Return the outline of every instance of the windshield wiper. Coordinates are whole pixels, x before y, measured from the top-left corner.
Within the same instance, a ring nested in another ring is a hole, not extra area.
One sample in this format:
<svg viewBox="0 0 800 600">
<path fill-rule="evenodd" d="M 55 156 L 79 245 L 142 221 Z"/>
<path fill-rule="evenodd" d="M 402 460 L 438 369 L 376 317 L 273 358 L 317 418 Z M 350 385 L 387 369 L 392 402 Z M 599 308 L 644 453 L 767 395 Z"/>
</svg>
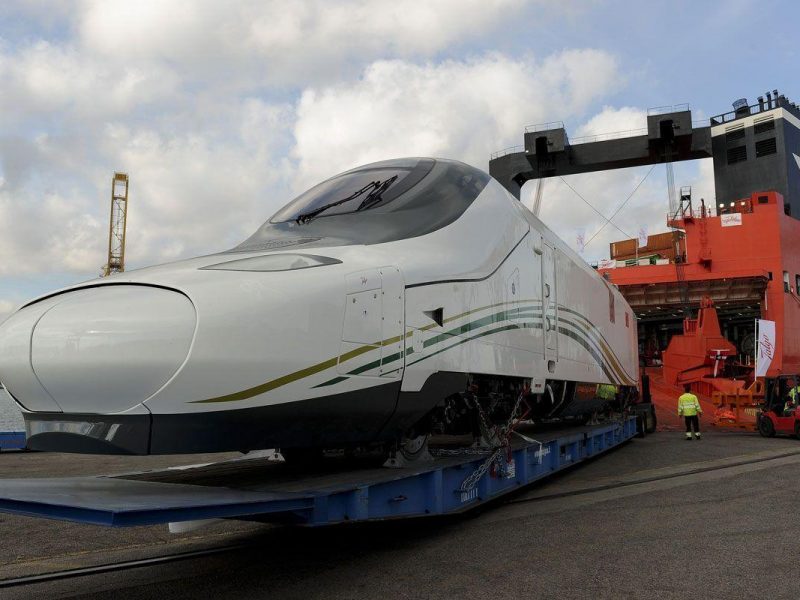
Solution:
<svg viewBox="0 0 800 600">
<path fill-rule="evenodd" d="M 370 189 L 377 190 L 381 185 L 381 181 L 372 181 L 359 190 L 347 197 L 324 205 L 317 208 L 312 211 L 298 215 L 295 221 L 299 224 L 305 224 L 321 213 L 327 210 L 359 197 Z"/>
<path fill-rule="evenodd" d="M 394 175 L 383 182 L 366 197 L 356 209 L 356 212 L 370 208 L 382 200 L 382 195 L 394 182 L 398 176 Z"/>
<path fill-rule="evenodd" d="M 394 182 L 399 177 L 395 175 L 383 181 L 373 181 L 369 183 L 349 196 L 331 203 L 326 204 L 306 213 L 299 215 L 295 220 L 297 224 L 306 224 L 323 212 L 329 209 L 358 198 L 368 191 L 370 192 L 355 211 L 363 210 L 376 204 L 382 200 L 382 195 Z"/>
</svg>

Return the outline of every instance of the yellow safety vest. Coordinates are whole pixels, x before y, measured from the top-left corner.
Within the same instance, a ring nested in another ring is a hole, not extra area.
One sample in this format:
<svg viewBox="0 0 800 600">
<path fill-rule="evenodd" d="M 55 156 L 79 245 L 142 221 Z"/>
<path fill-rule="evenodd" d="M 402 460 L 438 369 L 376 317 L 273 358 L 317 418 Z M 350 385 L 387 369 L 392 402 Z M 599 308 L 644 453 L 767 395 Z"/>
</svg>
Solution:
<svg viewBox="0 0 800 600">
<path fill-rule="evenodd" d="M 611 400 L 616 397 L 617 389 L 616 385 L 608 384 L 598 384 L 596 392 L 596 396 L 601 399 Z"/>
<path fill-rule="evenodd" d="M 699 403 L 699 401 L 696 395 L 687 392 L 681 395 L 678 400 L 678 416 L 694 416 L 702 413 L 702 409 Z"/>
<path fill-rule="evenodd" d="M 795 402 L 797 394 L 799 389 L 800 391 L 800 386 L 795 386 L 789 390 L 788 395 L 791 399 L 791 400 Z"/>
</svg>

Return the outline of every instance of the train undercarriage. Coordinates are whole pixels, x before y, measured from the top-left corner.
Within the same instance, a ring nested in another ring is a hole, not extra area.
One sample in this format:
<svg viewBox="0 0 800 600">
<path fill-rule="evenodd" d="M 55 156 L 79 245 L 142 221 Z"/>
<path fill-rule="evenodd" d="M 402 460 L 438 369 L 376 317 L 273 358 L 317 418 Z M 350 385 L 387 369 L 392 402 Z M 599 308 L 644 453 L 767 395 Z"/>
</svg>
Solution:
<svg viewBox="0 0 800 600">
<path fill-rule="evenodd" d="M 410 429 L 393 440 L 347 448 L 289 448 L 280 450 L 286 461 L 298 464 L 310 464 L 323 459 L 380 461 L 386 466 L 405 466 L 416 461 L 430 459 L 429 446 L 445 447 L 447 452 L 455 453 L 460 450 L 491 451 L 510 446 L 515 436 L 524 438 L 542 431 L 591 424 L 596 425 L 621 420 L 631 415 L 637 415 L 637 428 L 641 434 L 656 431 L 655 413 L 651 404 L 643 404 L 637 387 L 551 380 L 546 383 L 542 393 L 531 393 L 531 379 L 480 375 L 470 375 L 466 389 L 445 398 Z"/>
</svg>

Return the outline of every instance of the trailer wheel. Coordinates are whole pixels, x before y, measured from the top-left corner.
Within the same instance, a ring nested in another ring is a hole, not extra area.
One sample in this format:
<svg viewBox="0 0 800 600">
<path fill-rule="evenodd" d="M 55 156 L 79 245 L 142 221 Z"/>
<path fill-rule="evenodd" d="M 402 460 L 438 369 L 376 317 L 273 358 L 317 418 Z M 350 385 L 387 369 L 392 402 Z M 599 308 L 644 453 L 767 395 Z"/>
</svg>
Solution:
<svg viewBox="0 0 800 600">
<path fill-rule="evenodd" d="M 760 415 L 758 423 L 758 429 L 760 434 L 764 437 L 775 437 L 775 429 L 773 424 L 770 418 L 763 415 Z"/>
<path fill-rule="evenodd" d="M 637 437 L 641 438 L 645 437 L 647 433 L 647 429 L 645 417 L 642 413 L 638 413 L 636 419 Z"/>
</svg>

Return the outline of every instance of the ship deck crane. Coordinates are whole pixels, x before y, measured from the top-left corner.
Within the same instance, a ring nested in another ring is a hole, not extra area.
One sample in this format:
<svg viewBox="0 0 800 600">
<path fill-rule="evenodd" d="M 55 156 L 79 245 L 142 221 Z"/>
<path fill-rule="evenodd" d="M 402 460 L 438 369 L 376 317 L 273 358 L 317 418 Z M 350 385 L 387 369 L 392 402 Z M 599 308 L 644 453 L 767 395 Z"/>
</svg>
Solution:
<svg viewBox="0 0 800 600">
<path fill-rule="evenodd" d="M 112 188 L 107 262 L 102 269 L 102 276 L 106 276 L 124 271 L 125 263 L 126 225 L 128 199 L 129 179 L 127 173 L 115 172 L 112 181 Z"/>
</svg>

